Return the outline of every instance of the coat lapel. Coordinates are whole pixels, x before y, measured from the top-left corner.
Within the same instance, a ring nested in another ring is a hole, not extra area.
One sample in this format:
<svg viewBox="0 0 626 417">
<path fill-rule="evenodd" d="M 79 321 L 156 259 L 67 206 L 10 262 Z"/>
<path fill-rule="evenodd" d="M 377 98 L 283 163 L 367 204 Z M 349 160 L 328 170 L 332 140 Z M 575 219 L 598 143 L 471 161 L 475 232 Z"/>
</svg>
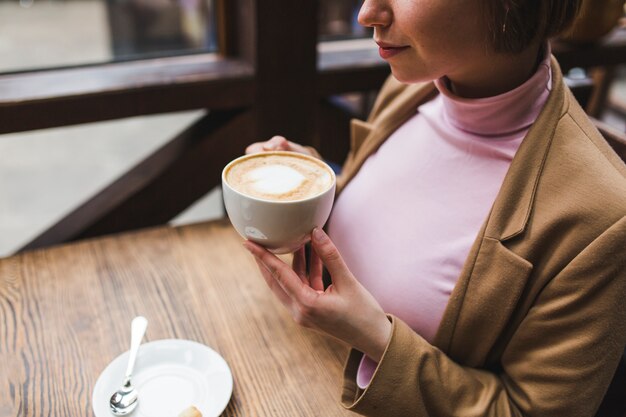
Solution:
<svg viewBox="0 0 626 417">
<path fill-rule="evenodd" d="M 534 265 L 507 248 L 507 241 L 523 233 L 532 212 L 535 191 L 553 139 L 558 121 L 567 109 L 567 101 L 561 73 L 557 63 L 553 58 L 552 63 L 552 90 L 543 109 L 516 153 L 489 215 L 475 241 L 443 316 L 434 344 L 460 363 L 472 366 L 483 365 L 490 351 L 507 324 L 528 281 Z"/>
<path fill-rule="evenodd" d="M 373 123 L 353 120 L 351 126 L 351 152 L 344 166 L 341 177 L 337 181 L 337 193 L 341 192 L 346 184 L 354 177 L 368 157 L 376 151 L 394 131 L 416 113 L 418 105 L 437 95 L 437 91 L 433 83 L 428 84 L 410 85 L 403 90 L 390 105 L 386 107 L 376 118 L 376 129 Z"/>
</svg>

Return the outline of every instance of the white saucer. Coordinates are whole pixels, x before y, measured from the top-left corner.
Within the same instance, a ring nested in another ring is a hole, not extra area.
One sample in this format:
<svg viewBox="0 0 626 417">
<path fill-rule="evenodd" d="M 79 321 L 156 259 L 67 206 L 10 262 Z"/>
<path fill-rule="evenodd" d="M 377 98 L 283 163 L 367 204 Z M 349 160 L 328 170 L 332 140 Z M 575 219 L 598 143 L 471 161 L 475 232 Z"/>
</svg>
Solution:
<svg viewBox="0 0 626 417">
<path fill-rule="evenodd" d="M 139 403 L 131 417 L 176 417 L 184 410 L 193 405 L 202 413 L 203 417 L 218 417 L 226 407 L 231 397 L 233 386 L 232 374 L 227 363 L 217 352 L 202 344 L 193 341 L 176 339 L 166 339 L 143 344 L 139 350 L 131 382 L 139 391 Z M 129 353 L 125 352 L 112 361 L 101 374 L 96 382 L 92 395 L 93 407 L 96 417 L 112 417 L 109 407 L 109 399 L 122 383 L 126 369 Z"/>
</svg>

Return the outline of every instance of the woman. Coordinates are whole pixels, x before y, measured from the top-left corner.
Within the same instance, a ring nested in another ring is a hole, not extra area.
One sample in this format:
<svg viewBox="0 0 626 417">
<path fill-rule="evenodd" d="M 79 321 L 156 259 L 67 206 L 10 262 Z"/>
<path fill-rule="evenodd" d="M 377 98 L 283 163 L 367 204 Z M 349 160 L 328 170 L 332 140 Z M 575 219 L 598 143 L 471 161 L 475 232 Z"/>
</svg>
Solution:
<svg viewBox="0 0 626 417">
<path fill-rule="evenodd" d="M 558 65 L 550 55 L 547 39 L 569 25 L 579 5 L 577 0 L 516 1 L 508 0 L 365 0 L 358 18 L 361 24 L 372 27 L 382 57 L 389 61 L 393 75 L 384 86 L 367 122 L 353 122 L 351 150 L 338 183 L 339 193 L 327 229 L 312 231 L 312 262 L 307 272 L 303 249 L 295 253 L 292 267 L 253 243 L 243 244 L 253 254 L 268 285 L 298 323 L 336 337 L 353 348 L 346 364 L 342 404 L 352 411 L 372 416 L 594 416 L 626 344 L 626 311 L 621 299 L 626 290 L 626 167 L 596 131 L 565 86 Z M 280 149 L 308 153 L 315 152 L 278 136 L 269 141 L 251 145 L 246 152 Z M 322 283 L 322 263 L 329 273 L 333 284 L 325 289 Z"/>
</svg>

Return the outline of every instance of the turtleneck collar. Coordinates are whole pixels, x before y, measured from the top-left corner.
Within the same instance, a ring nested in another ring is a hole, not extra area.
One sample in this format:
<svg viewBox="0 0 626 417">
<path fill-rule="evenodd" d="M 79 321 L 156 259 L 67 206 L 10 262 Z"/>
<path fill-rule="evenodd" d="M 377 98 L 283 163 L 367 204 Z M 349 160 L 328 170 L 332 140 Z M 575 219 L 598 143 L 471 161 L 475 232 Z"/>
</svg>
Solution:
<svg viewBox="0 0 626 417">
<path fill-rule="evenodd" d="M 444 120 L 454 127 L 471 134 L 489 137 L 501 137 L 510 135 L 529 128 L 541 110 L 551 89 L 551 65 L 550 61 L 551 53 L 549 45 L 543 47 L 544 55 L 540 62 L 534 75 L 521 85 L 512 90 L 499 95 L 485 98 L 473 99 L 462 98 L 453 94 L 448 87 L 449 81 L 444 77 L 435 81 L 435 86 L 439 91 L 443 106 Z"/>
</svg>

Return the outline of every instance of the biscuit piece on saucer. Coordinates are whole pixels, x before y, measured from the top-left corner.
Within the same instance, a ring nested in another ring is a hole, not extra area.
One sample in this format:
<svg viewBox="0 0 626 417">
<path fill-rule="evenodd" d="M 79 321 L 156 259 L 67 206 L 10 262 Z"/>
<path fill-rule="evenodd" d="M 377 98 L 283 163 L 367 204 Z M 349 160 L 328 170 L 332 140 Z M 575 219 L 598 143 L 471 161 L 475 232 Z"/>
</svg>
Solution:
<svg viewBox="0 0 626 417">
<path fill-rule="evenodd" d="M 178 417 L 202 417 L 202 415 L 200 411 L 194 406 L 190 406 L 179 414 Z"/>
</svg>

